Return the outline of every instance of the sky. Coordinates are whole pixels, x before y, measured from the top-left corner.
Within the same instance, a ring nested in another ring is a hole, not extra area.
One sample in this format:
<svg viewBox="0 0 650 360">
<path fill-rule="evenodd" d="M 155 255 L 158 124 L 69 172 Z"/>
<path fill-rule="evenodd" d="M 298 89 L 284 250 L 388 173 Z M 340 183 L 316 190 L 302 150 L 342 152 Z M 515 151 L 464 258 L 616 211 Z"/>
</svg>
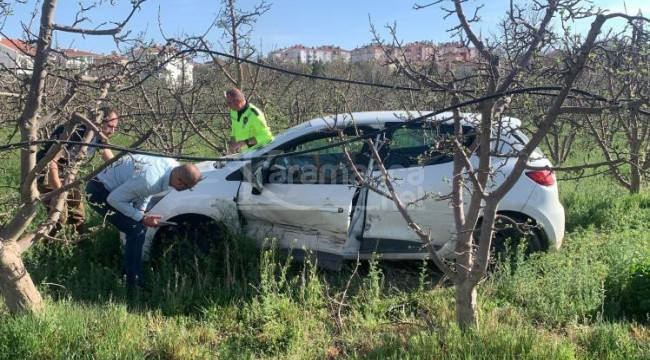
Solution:
<svg viewBox="0 0 650 360">
<path fill-rule="evenodd" d="M 348 50 L 370 43 L 373 39 L 370 29 L 373 23 L 384 39 L 391 38 L 386 26 L 396 24 L 398 39 L 407 42 L 426 40 L 438 43 L 458 40 L 451 37 L 447 30 L 456 24 L 453 17 L 445 19 L 445 13 L 438 5 L 418 10 L 413 9 L 414 3 L 425 4 L 434 0 L 267 0 L 271 5 L 270 9 L 258 19 L 251 34 L 251 43 L 263 53 L 297 44 L 308 46 L 335 45 Z M 222 40 L 220 29 L 211 27 L 216 16 L 223 8 L 220 0 L 147 0 L 125 28 L 135 34 L 144 34 L 146 39 L 162 42 L 165 37 L 179 37 L 185 34 L 199 35 L 204 33 L 209 41 L 216 44 Z M 120 21 L 127 14 L 130 0 L 112 0 L 118 4 L 111 7 L 108 0 L 59 0 L 54 23 L 71 26 L 80 1 L 86 5 L 95 2 L 104 2 L 101 8 L 89 14 L 93 22 L 83 24 L 88 28 L 106 28 L 111 26 L 103 22 Z M 54 39 L 58 47 L 79 49 L 96 53 L 107 54 L 118 49 L 110 37 L 88 37 L 58 33 Z M 480 14 L 483 20 L 479 32 L 486 38 L 506 12 L 508 0 L 468 0 L 466 14 L 473 14 L 469 9 L 481 4 L 485 5 Z M 21 21 L 28 24 L 32 12 L 39 1 L 27 0 L 25 5 L 15 1 L 1 1 L 11 4 L 14 12 L 0 26 L 2 36 L 11 38 L 22 37 Z M 594 5 L 612 12 L 625 12 L 635 16 L 640 8 L 646 17 L 650 16 L 650 0 L 593 0 Z M 261 0 L 237 0 L 237 7 L 245 11 L 253 8 Z M 585 34 L 589 27 L 589 22 L 584 21 L 574 25 L 575 31 Z M 530 1 L 518 0 L 521 4 L 530 4 Z M 213 50 L 222 50 L 216 45 Z"/>
</svg>

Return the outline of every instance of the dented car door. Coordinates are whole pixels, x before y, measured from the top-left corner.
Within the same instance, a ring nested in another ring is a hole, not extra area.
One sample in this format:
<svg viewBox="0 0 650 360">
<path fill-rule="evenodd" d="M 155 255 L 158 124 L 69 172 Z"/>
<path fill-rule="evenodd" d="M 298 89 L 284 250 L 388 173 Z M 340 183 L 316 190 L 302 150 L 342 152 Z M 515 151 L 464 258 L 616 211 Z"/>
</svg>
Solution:
<svg viewBox="0 0 650 360">
<path fill-rule="evenodd" d="M 340 141 L 337 132 L 318 132 L 297 139 L 280 148 L 280 152 L 303 152 L 299 154 L 286 157 L 278 156 L 269 156 L 266 167 L 262 174 L 262 187 L 258 190 L 253 182 L 243 181 L 237 197 L 238 208 L 246 220 L 249 233 L 256 238 L 274 237 L 280 242 L 282 247 L 289 247 L 299 251 L 306 249 L 334 255 L 340 255 L 348 238 L 348 232 L 355 195 L 358 190 L 350 184 L 353 172 L 341 148 L 335 147 L 324 149 L 318 148 Z M 361 143 L 353 146 L 350 153 L 357 161 L 366 162 L 368 158 L 359 157 L 355 149 L 362 147 Z"/>
</svg>

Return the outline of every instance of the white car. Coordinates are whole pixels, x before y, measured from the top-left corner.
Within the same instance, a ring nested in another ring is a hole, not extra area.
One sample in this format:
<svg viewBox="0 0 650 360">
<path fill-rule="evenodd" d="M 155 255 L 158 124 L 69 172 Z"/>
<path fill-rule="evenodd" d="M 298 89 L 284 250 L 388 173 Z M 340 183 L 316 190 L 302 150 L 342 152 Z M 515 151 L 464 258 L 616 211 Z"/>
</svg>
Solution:
<svg viewBox="0 0 650 360">
<path fill-rule="evenodd" d="M 274 237 L 281 248 L 292 249 L 295 259 L 308 253 L 317 258 L 320 266 L 338 268 L 345 259 L 369 258 L 378 254 L 382 259 L 420 259 L 427 256 L 427 251 L 416 234 L 409 228 L 392 201 L 369 189 L 353 186 L 354 170 L 346 159 L 340 146 L 326 148 L 327 144 L 339 143 L 341 130 L 343 139 L 351 139 L 360 134 L 372 135 L 402 201 L 408 203 L 411 216 L 425 232 L 429 232 L 439 255 L 452 259 L 455 246 L 455 229 L 452 207 L 449 200 L 453 167 L 452 156 L 440 145 L 454 133 L 451 113 L 436 115 L 423 122 L 408 122 L 409 118 L 421 116 L 423 112 L 384 111 L 355 113 L 314 119 L 289 129 L 263 148 L 233 157 L 232 161 L 199 163 L 204 178 L 193 191 L 177 192 L 173 190 L 156 203 L 149 211 L 177 224 L 156 229 L 148 228 L 145 253 L 172 234 L 181 235 L 203 246 L 221 241 L 225 230 L 235 234 L 243 233 L 261 242 Z M 560 203 L 554 174 L 549 170 L 527 171 L 499 204 L 499 213 L 517 221 L 536 224 L 528 241 L 528 251 L 541 251 L 560 247 L 564 234 L 564 209 Z M 504 118 L 493 146 L 495 153 L 509 154 L 521 148 L 528 140 L 518 129 L 522 123 L 516 118 Z M 379 175 L 366 142 L 356 141 L 348 143 L 349 152 L 357 170 L 370 177 Z M 516 157 L 493 157 L 494 169 L 491 180 L 495 186 L 508 174 Z M 552 165 L 537 149 L 528 164 L 539 167 Z M 472 134 L 476 115 L 464 114 L 464 133 Z M 471 147 L 475 137 L 469 134 L 464 140 L 465 146 Z M 496 238 L 515 235 L 506 227 Z M 475 164 L 479 160 L 473 155 L 469 160 Z M 299 152 L 290 156 L 277 156 L 290 152 Z M 385 185 L 379 182 L 379 189 L 385 190 Z"/>
</svg>

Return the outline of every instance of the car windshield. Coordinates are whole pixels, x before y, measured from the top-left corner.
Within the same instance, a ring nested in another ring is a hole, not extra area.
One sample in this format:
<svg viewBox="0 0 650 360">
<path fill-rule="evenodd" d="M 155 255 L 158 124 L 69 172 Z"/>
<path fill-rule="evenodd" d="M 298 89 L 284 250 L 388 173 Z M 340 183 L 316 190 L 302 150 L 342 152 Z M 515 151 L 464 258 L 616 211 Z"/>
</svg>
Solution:
<svg viewBox="0 0 650 360">
<path fill-rule="evenodd" d="M 265 153 L 269 151 L 270 149 L 275 148 L 277 144 L 281 144 L 290 139 L 293 138 L 295 133 L 301 131 L 305 128 L 311 126 L 310 122 L 306 122 L 290 128 L 274 137 L 274 140 L 256 149 L 255 151 L 236 154 L 243 158 L 248 158 L 256 156 L 261 156 Z"/>
</svg>

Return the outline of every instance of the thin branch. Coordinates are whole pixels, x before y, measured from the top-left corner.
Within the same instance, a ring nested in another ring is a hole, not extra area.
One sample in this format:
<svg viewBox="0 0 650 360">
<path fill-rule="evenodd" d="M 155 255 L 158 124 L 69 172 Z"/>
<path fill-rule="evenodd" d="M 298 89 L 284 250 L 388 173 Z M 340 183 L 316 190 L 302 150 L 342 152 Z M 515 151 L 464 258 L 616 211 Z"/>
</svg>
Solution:
<svg viewBox="0 0 650 360">
<path fill-rule="evenodd" d="M 99 30 L 95 29 L 88 29 L 78 28 L 74 26 L 80 21 L 75 21 L 74 25 L 70 26 L 55 24 L 52 25 L 52 29 L 56 31 L 61 31 L 70 33 L 74 33 L 86 35 L 93 35 L 102 36 L 107 35 L 114 36 L 118 34 L 122 31 L 124 26 L 128 23 L 137 10 L 139 9 L 141 4 L 148 0 L 136 0 L 132 5 L 132 9 L 126 18 L 122 22 L 118 23 L 114 23 L 116 26 L 110 29 L 103 29 Z"/>
</svg>

